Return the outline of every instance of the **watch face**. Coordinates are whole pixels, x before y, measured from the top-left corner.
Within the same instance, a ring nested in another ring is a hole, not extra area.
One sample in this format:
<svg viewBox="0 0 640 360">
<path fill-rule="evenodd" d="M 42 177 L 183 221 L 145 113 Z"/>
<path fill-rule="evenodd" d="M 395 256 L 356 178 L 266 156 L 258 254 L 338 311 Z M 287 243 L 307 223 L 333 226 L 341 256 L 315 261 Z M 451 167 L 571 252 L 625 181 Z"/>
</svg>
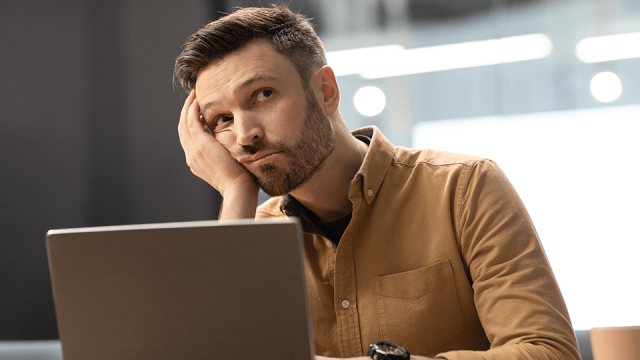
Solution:
<svg viewBox="0 0 640 360">
<path fill-rule="evenodd" d="M 387 354 L 397 356 L 401 356 L 406 352 L 401 350 L 401 348 L 399 348 L 393 345 L 387 344 L 383 345 L 379 345 L 378 347 L 378 351 Z"/>
<path fill-rule="evenodd" d="M 409 359 L 410 357 L 409 353 L 403 348 L 389 343 L 383 342 L 378 342 L 374 344 L 371 344 L 368 355 L 376 360 L 398 360 Z"/>
</svg>

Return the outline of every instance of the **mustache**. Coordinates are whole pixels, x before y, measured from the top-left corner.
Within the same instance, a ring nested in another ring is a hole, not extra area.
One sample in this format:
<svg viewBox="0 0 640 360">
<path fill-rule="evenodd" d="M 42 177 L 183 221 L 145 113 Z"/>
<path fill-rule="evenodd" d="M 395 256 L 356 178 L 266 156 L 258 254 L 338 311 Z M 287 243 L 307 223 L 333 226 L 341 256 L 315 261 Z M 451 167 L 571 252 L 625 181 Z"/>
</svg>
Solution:
<svg viewBox="0 0 640 360">
<path fill-rule="evenodd" d="M 257 153 L 257 152 L 266 148 L 266 147 L 263 142 L 262 142 L 251 145 L 243 145 L 242 144 L 240 153 L 243 154 L 253 155 Z"/>
<path fill-rule="evenodd" d="M 285 144 L 277 142 L 275 143 L 267 142 L 263 140 L 256 140 L 253 144 L 249 145 L 241 145 L 239 150 L 232 153 L 234 158 L 238 158 L 244 155 L 254 155 L 259 152 L 264 151 L 282 151 L 287 148 Z"/>
</svg>

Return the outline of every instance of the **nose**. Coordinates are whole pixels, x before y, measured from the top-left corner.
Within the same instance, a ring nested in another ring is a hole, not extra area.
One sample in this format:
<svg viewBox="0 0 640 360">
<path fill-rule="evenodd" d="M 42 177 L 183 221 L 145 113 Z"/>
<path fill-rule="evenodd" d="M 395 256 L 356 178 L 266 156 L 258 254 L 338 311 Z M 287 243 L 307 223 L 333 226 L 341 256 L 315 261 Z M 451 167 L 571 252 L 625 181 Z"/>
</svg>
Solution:
<svg viewBox="0 0 640 360">
<path fill-rule="evenodd" d="M 237 114 L 234 119 L 234 123 L 236 132 L 236 141 L 238 145 L 251 145 L 255 142 L 263 138 L 264 134 L 261 122 L 256 117 L 249 114 Z"/>
</svg>

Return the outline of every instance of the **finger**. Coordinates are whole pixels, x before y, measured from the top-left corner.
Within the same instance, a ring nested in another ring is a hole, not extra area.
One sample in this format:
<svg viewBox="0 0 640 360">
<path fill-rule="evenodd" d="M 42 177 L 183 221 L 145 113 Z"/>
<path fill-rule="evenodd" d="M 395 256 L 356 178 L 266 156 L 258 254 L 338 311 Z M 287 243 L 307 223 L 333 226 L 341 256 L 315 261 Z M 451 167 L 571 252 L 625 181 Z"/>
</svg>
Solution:
<svg viewBox="0 0 640 360">
<path fill-rule="evenodd" d="M 193 142 L 193 140 L 190 133 L 188 129 L 187 122 L 188 111 L 195 99 L 195 91 L 193 89 L 185 101 L 182 109 L 180 119 L 178 126 L 178 130 L 180 142 L 184 150 L 190 149 Z"/>
<path fill-rule="evenodd" d="M 182 109 L 181 112 L 179 125 L 182 124 L 186 124 L 186 118 L 188 114 L 188 110 L 195 100 L 195 90 L 192 90 L 185 101 Z"/>
<path fill-rule="evenodd" d="M 208 135 L 204 130 L 205 125 L 201 119 L 200 113 L 200 109 L 197 100 L 194 100 L 188 109 L 188 113 L 186 119 L 187 127 L 191 137 L 194 141 L 198 141 L 196 139 L 204 135 Z"/>
<path fill-rule="evenodd" d="M 187 98 L 186 100 L 185 98 L 185 102 L 181 111 L 181 120 L 186 117 L 188 110 L 190 106 L 193 102 L 195 98 L 195 89 L 192 89 Z"/>
<path fill-rule="evenodd" d="M 211 131 L 211 129 L 204 119 L 205 118 L 201 115 L 200 114 L 199 121 L 202 123 L 204 127 L 205 132 L 210 133 L 208 134 L 214 135 L 213 131 Z"/>
</svg>

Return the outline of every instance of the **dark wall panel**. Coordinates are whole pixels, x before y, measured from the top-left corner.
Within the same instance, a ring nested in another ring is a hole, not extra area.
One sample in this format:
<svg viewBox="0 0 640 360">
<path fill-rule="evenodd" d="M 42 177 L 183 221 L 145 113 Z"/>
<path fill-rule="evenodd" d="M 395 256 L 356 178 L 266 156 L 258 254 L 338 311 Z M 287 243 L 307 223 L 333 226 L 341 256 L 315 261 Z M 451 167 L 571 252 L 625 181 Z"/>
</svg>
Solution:
<svg viewBox="0 0 640 360">
<path fill-rule="evenodd" d="M 131 215 L 139 222 L 176 221 L 193 219 L 196 214 L 204 214 L 208 217 L 216 217 L 212 210 L 204 211 L 218 206 L 218 200 L 205 182 L 193 176 L 186 164 L 177 134 L 177 127 L 180 111 L 187 94 L 177 85 L 172 85 L 174 62 L 188 36 L 210 20 L 217 8 L 214 4 L 204 4 L 164 0 L 155 2 L 156 6 L 148 6 L 147 2 L 127 2 L 124 21 L 127 37 L 124 42 L 124 52 L 126 56 L 127 108 L 127 132 L 130 136 L 129 151 L 129 166 L 131 197 Z"/>
<path fill-rule="evenodd" d="M 86 188 L 86 127 L 82 120 L 86 108 L 82 94 L 86 90 L 85 71 L 85 55 L 82 43 L 85 20 L 82 15 L 84 8 L 81 1 L 67 1 L 59 3 L 40 1 L 23 1 L 19 2 L 2 2 L 0 13 L 0 47 L 2 51 L 0 107 L 0 272 L 0 339 L 50 338 L 57 336 L 43 235 L 50 227 L 70 227 L 83 225 Z"/>
<path fill-rule="evenodd" d="M 116 224 L 195 220 L 215 218 L 219 199 L 205 183 L 193 176 L 185 165 L 176 130 L 179 113 L 184 96 L 172 87 L 173 62 L 186 38 L 211 18 L 212 6 L 203 0 L 165 1 L 101 1 L 79 0 L 51 1 L 0 1 L 0 81 L 0 340 L 25 339 L 47 339 L 57 337 L 44 238 L 47 229 Z"/>
</svg>

